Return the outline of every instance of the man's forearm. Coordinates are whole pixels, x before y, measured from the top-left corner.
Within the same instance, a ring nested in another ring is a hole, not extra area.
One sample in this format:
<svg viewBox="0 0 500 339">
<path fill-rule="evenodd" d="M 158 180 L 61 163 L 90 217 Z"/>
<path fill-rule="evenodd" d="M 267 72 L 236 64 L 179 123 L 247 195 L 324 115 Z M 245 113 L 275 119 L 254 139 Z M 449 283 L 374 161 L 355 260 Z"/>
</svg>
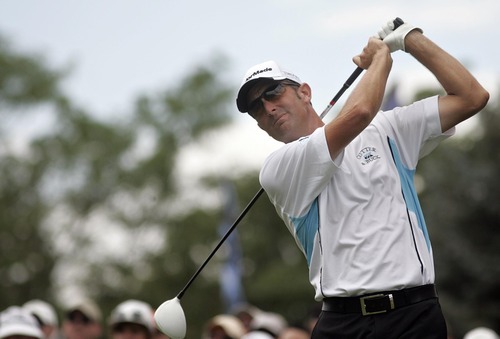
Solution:
<svg viewBox="0 0 500 339">
<path fill-rule="evenodd" d="M 418 31 L 412 31 L 407 35 L 405 40 L 406 50 L 410 54 L 424 66 L 429 69 L 439 82 L 447 94 L 446 96 L 440 99 L 440 110 L 443 130 L 446 130 L 475 114 L 486 105 L 489 95 L 470 72 L 456 59 Z"/>
</svg>

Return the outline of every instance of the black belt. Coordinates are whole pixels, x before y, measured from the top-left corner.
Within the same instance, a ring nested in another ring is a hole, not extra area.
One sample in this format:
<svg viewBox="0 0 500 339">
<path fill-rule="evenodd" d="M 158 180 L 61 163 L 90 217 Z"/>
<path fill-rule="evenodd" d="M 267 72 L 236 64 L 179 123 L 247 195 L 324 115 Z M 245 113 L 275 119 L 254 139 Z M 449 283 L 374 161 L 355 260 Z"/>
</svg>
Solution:
<svg viewBox="0 0 500 339">
<path fill-rule="evenodd" d="M 384 313 L 391 310 L 420 302 L 428 299 L 437 298 L 436 288 L 433 284 L 426 285 L 400 290 L 381 292 L 370 294 L 358 297 L 332 297 L 323 299 L 322 311 L 341 313 L 358 313 L 365 315 Z"/>
</svg>

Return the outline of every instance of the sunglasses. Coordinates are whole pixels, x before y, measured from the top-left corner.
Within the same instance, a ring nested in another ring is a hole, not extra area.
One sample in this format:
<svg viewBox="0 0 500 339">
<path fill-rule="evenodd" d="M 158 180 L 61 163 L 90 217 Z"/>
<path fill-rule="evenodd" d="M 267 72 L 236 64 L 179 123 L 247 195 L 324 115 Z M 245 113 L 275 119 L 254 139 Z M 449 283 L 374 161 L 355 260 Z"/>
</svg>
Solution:
<svg viewBox="0 0 500 339">
<path fill-rule="evenodd" d="M 264 111 L 263 103 L 262 100 L 271 101 L 277 100 L 280 96 L 284 93 L 287 86 L 297 87 L 301 86 L 297 83 L 292 81 L 287 81 L 285 80 L 278 83 L 272 85 L 265 89 L 258 97 L 251 101 L 248 105 L 248 112 L 251 116 L 255 116 Z"/>
<path fill-rule="evenodd" d="M 144 325 L 133 323 L 126 322 L 122 323 L 118 323 L 112 328 L 112 332 L 117 333 L 131 332 L 134 333 L 144 333 L 149 334 L 149 332 L 146 326 Z"/>
<path fill-rule="evenodd" d="M 73 311 L 66 315 L 67 318 L 70 322 L 75 324 L 80 323 L 86 325 L 90 324 L 94 321 L 88 317 L 84 314 L 78 311 Z"/>
</svg>

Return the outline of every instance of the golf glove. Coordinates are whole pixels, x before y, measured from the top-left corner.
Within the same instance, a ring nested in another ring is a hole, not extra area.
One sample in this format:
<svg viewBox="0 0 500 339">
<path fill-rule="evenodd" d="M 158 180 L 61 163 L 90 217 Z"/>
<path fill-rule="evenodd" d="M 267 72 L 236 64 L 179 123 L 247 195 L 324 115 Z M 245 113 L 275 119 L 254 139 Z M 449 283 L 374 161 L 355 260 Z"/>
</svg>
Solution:
<svg viewBox="0 0 500 339">
<path fill-rule="evenodd" d="M 418 30 L 419 32 L 423 33 L 422 29 L 412 25 L 408 23 L 404 23 L 399 26 L 395 31 L 394 28 L 394 21 L 389 21 L 384 25 L 378 33 L 378 35 L 386 44 L 390 48 L 391 53 L 398 50 L 406 51 L 404 42 L 406 35 L 410 32 L 414 30 Z"/>
</svg>

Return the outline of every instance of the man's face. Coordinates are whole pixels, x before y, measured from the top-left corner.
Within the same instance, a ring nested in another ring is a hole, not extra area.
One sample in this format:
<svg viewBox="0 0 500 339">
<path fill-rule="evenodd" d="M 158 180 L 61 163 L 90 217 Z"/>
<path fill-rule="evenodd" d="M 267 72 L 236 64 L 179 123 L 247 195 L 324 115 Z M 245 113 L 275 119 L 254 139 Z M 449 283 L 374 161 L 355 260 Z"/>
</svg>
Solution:
<svg viewBox="0 0 500 339">
<path fill-rule="evenodd" d="M 256 83 L 249 91 L 247 95 L 247 101 L 249 105 L 249 113 L 257 122 L 259 127 L 275 139 L 287 143 L 293 141 L 310 133 L 305 133 L 304 128 L 307 126 L 306 121 L 308 111 L 310 104 L 308 93 L 309 87 L 305 84 L 300 85 L 286 80 L 279 82 L 267 80 L 263 80 Z"/>
<path fill-rule="evenodd" d="M 100 337 L 102 333 L 102 329 L 100 324 L 91 319 L 81 312 L 79 311 L 73 311 L 66 316 L 63 327 L 64 334 L 67 339 L 94 339 Z"/>
<path fill-rule="evenodd" d="M 138 324 L 130 323 L 122 323 L 115 326 L 112 330 L 112 339 L 149 339 L 150 335 L 147 329 L 143 326 Z"/>
</svg>

